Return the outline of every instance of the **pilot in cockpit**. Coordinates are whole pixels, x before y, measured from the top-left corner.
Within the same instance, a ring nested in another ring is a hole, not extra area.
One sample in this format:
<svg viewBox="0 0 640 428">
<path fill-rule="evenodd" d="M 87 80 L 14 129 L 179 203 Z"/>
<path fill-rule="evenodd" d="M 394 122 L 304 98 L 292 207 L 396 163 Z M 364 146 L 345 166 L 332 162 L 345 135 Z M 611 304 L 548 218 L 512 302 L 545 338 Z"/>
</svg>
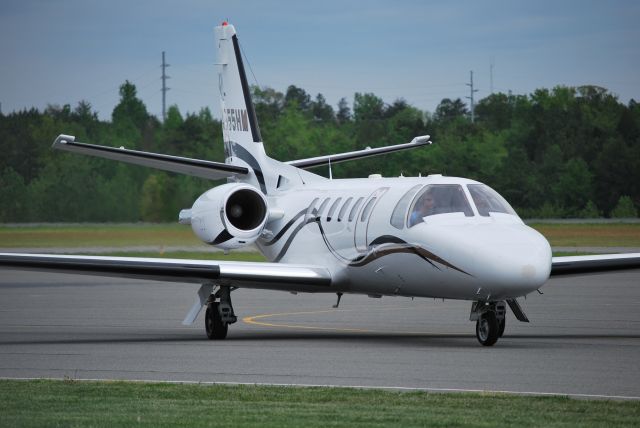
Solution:
<svg viewBox="0 0 640 428">
<path fill-rule="evenodd" d="M 424 221 L 423 218 L 427 216 L 431 215 L 435 213 L 436 200 L 436 194 L 435 189 L 431 188 L 426 190 L 419 198 L 416 203 L 412 212 L 409 219 L 409 227 L 412 227 L 417 224 Z"/>
</svg>

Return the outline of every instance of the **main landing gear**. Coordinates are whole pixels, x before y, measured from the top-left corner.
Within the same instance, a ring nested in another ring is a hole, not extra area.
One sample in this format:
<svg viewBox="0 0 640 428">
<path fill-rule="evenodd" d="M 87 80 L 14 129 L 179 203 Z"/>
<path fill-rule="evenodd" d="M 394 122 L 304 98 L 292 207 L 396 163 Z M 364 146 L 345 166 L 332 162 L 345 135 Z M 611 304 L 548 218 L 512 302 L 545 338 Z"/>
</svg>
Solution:
<svg viewBox="0 0 640 428">
<path fill-rule="evenodd" d="M 207 337 L 212 340 L 221 340 L 226 338 L 228 330 L 228 325 L 236 322 L 237 318 L 234 313 L 230 296 L 231 288 L 227 286 L 221 286 L 217 292 L 210 295 L 207 301 L 207 307 L 205 317 L 205 326 Z"/>
<path fill-rule="evenodd" d="M 479 342 L 484 346 L 493 346 L 504 333 L 506 325 L 506 304 L 508 304 L 519 321 L 526 322 L 530 322 L 515 299 L 507 299 L 506 301 L 494 302 L 483 302 L 481 301 L 473 302 L 470 317 L 470 321 L 476 321 L 476 335 Z"/>
</svg>

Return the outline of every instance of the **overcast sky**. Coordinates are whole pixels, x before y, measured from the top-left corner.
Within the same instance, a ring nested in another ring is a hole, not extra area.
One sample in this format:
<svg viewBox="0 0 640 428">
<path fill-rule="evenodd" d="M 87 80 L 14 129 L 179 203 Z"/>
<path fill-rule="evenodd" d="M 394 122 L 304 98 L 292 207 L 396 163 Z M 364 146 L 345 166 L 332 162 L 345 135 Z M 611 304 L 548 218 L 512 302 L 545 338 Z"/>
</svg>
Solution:
<svg viewBox="0 0 640 428">
<path fill-rule="evenodd" d="M 89 101 L 102 119 L 109 119 L 118 98 L 118 86 L 128 79 L 135 84 L 150 113 L 161 116 L 161 51 L 166 51 L 170 74 L 168 104 L 177 104 L 183 114 L 208 106 L 219 117 L 214 61 L 213 27 L 226 18 L 236 27 L 241 44 L 256 78 L 248 71 L 250 82 L 284 91 L 290 83 L 301 87 L 314 96 L 320 91 L 334 107 L 342 96 L 352 103 L 354 92 L 372 92 L 389 102 L 401 97 L 420 109 L 433 111 L 442 98 L 468 97 L 469 70 L 473 70 L 478 99 L 490 94 L 490 68 L 493 63 L 493 91 L 527 94 L 540 87 L 593 84 L 606 87 L 626 103 L 632 98 L 640 101 L 640 1 L 543 1 L 388 1 L 281 1 L 55 0 L 0 0 L 0 101 L 3 113 L 34 106 L 42 109 L 48 104 L 76 104 L 81 100 Z"/>
</svg>

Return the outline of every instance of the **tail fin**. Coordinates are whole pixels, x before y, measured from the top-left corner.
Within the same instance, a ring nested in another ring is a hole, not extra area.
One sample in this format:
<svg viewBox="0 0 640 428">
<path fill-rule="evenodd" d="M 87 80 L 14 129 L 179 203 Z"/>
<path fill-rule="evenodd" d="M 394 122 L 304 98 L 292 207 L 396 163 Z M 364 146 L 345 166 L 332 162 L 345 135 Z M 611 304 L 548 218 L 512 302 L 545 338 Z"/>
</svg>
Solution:
<svg viewBox="0 0 640 428">
<path fill-rule="evenodd" d="M 264 149 L 262 143 L 262 139 L 250 93 L 236 32 L 234 27 L 225 22 L 220 26 L 215 28 L 218 64 L 219 68 L 218 79 L 222 111 L 222 119 L 223 137 L 225 145 L 225 156 L 229 158 L 236 156 L 249 163 L 242 155 L 243 149 L 259 160 L 264 157 Z"/>
<path fill-rule="evenodd" d="M 235 178 L 260 187 L 264 194 L 268 194 L 287 185 L 300 184 L 313 181 L 324 180 L 324 178 L 270 158 L 266 155 L 263 144 L 250 92 L 242 59 L 240 48 L 234 27 L 225 22 L 220 26 L 215 28 L 218 64 L 218 83 L 221 101 L 223 137 L 225 148 L 225 163 L 240 167 L 249 167 L 249 173 L 245 176 Z"/>
</svg>

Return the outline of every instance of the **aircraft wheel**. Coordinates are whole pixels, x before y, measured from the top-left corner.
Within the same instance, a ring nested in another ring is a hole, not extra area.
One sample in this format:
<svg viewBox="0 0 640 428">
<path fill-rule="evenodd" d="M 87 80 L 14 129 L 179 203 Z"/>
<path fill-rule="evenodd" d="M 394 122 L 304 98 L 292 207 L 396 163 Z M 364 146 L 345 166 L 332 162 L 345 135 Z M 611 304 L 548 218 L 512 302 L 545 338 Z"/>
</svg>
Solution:
<svg viewBox="0 0 640 428">
<path fill-rule="evenodd" d="M 228 324 L 222 322 L 218 307 L 219 303 L 218 302 L 208 303 L 205 318 L 205 325 L 207 337 L 212 340 L 221 340 L 226 338 L 228 329 Z"/>
<path fill-rule="evenodd" d="M 477 321 L 476 326 L 476 335 L 479 342 L 484 346 L 490 346 L 494 345 L 497 341 L 499 336 L 499 324 L 494 313 L 490 311 L 483 314 L 481 318 Z"/>
<path fill-rule="evenodd" d="M 506 321 L 506 315 L 500 323 L 499 322 L 498 337 L 503 337 L 504 331 L 505 331 Z"/>
</svg>

